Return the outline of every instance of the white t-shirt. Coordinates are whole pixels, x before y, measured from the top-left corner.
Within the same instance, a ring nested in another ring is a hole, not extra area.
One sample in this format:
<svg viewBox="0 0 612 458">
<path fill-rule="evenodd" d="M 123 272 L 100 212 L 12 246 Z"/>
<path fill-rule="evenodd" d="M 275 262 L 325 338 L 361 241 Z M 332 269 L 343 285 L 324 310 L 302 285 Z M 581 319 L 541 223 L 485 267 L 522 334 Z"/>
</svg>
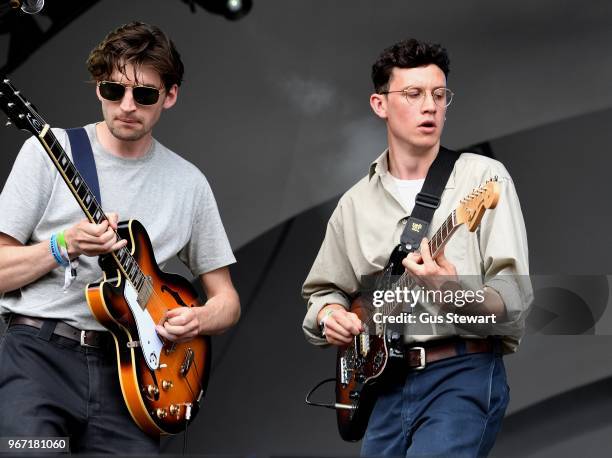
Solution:
<svg viewBox="0 0 612 458">
<path fill-rule="evenodd" d="M 407 210 L 411 213 L 413 209 L 415 204 L 416 196 L 421 190 L 424 183 L 425 179 L 404 180 L 391 175 L 394 182 L 397 190 L 401 199 Z"/>
</svg>

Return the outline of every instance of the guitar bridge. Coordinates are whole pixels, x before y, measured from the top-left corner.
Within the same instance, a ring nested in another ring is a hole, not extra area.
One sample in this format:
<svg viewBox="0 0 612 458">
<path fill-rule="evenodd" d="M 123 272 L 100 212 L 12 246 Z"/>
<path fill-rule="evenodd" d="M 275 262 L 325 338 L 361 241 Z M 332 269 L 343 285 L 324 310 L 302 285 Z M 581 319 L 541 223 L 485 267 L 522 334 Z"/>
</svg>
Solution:
<svg viewBox="0 0 612 458">
<path fill-rule="evenodd" d="M 346 359 L 345 357 L 341 357 L 340 362 L 340 379 L 341 384 L 346 385 L 348 384 L 348 369 Z"/>
</svg>

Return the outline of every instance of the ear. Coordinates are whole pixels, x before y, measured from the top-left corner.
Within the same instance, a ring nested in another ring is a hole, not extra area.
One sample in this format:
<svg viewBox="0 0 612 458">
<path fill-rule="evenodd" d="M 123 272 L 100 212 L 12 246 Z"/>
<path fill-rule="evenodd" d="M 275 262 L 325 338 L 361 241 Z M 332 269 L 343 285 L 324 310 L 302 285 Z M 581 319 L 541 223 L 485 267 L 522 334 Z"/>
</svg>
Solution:
<svg viewBox="0 0 612 458">
<path fill-rule="evenodd" d="M 101 102 L 105 100 L 101 97 L 99 90 L 99 87 L 97 82 L 96 84 L 96 95 L 98 99 Z"/>
<path fill-rule="evenodd" d="M 382 119 L 387 119 L 387 97 L 383 94 L 373 93 L 370 97 L 370 105 L 372 109 L 377 116 Z"/>
<path fill-rule="evenodd" d="M 163 107 L 164 109 L 168 109 L 174 106 L 177 101 L 178 93 L 178 85 L 174 84 L 170 89 L 166 91 L 166 95 L 163 102 Z"/>
</svg>

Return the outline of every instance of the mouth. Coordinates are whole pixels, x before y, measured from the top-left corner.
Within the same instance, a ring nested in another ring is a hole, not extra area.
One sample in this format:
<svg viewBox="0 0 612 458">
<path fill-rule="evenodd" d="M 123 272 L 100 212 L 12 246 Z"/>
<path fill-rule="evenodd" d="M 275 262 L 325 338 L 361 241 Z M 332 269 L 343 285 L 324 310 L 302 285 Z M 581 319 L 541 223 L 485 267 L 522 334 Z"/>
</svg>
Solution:
<svg viewBox="0 0 612 458">
<path fill-rule="evenodd" d="M 131 118 L 115 118 L 119 121 L 123 123 L 133 125 L 138 123 L 138 120 Z"/>
<path fill-rule="evenodd" d="M 435 122 L 431 120 L 428 120 L 418 124 L 417 129 L 425 133 L 433 133 L 436 129 L 437 126 Z"/>
</svg>

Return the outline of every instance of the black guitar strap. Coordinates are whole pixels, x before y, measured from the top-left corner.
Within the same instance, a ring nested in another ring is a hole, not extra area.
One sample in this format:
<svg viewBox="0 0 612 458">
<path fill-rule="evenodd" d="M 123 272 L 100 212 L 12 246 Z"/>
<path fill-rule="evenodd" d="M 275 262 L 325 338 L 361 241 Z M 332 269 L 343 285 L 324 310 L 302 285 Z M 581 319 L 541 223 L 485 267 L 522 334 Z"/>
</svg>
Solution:
<svg viewBox="0 0 612 458">
<path fill-rule="evenodd" d="M 438 154 L 430 167 L 421 190 L 417 195 L 414 208 L 407 222 L 400 239 L 400 243 L 407 252 L 415 251 L 419 247 L 422 240 L 426 235 L 435 211 L 439 207 L 442 193 L 453 169 L 455 163 L 460 153 L 445 148 L 441 146 Z"/>
</svg>

